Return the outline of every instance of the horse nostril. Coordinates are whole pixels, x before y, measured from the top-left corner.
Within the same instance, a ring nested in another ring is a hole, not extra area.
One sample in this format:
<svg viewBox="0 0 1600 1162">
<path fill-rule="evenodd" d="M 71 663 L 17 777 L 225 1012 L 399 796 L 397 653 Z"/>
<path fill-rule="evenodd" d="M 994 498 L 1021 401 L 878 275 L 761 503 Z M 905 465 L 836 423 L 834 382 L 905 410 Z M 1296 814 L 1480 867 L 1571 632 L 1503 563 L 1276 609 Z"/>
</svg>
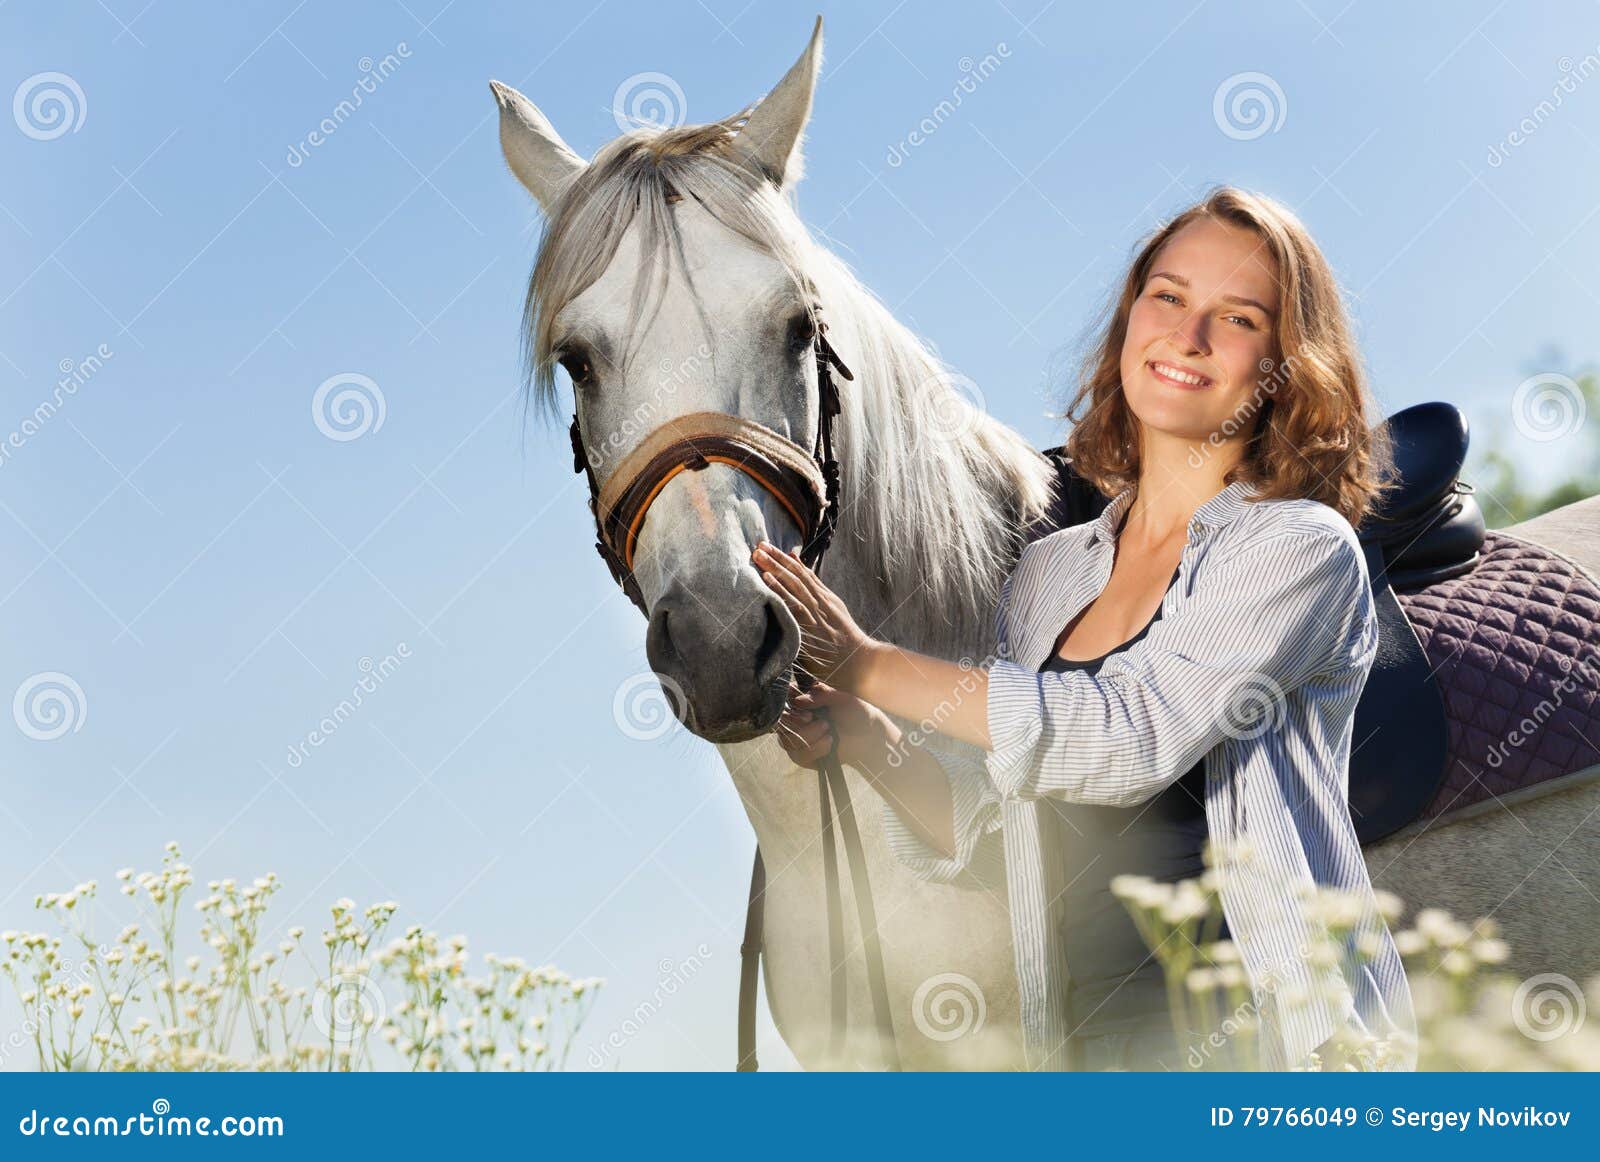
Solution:
<svg viewBox="0 0 1600 1162">
<path fill-rule="evenodd" d="M 673 641 L 669 624 L 670 610 L 665 602 L 659 604 L 650 621 L 647 631 L 647 655 L 653 670 L 664 673 L 669 666 L 675 668 L 682 660 Z"/>
<path fill-rule="evenodd" d="M 764 608 L 764 623 L 762 637 L 756 652 L 756 673 L 758 682 L 762 684 L 772 680 L 788 666 L 790 659 L 785 656 L 786 635 L 785 628 L 776 611 L 776 599 L 769 599 Z"/>
</svg>

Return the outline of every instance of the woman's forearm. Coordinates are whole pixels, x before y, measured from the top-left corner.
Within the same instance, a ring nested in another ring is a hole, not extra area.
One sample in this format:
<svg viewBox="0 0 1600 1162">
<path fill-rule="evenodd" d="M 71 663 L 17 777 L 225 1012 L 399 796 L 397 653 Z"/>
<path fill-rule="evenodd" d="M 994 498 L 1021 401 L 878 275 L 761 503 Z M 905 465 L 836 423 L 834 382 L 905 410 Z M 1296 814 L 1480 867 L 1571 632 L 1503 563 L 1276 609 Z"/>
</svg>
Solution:
<svg viewBox="0 0 1600 1162">
<path fill-rule="evenodd" d="M 955 853 L 954 801 L 949 779 L 940 763 L 920 747 L 908 744 L 902 733 L 890 723 L 891 729 L 881 737 L 881 751 L 875 746 L 872 755 L 853 756 L 847 761 L 869 780 L 890 806 L 919 838 L 946 858 Z"/>
<path fill-rule="evenodd" d="M 917 722 L 953 738 L 992 750 L 987 713 L 988 676 L 985 670 L 926 656 L 884 642 L 872 641 L 858 651 L 834 674 L 833 684 L 890 713 Z"/>
</svg>

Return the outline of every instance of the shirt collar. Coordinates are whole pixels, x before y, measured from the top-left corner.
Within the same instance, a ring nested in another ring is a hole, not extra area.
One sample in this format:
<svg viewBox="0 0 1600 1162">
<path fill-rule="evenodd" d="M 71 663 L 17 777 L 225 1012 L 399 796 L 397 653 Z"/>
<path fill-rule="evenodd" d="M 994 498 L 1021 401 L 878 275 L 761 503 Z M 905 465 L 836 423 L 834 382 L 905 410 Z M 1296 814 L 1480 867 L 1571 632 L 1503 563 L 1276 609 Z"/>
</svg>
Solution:
<svg viewBox="0 0 1600 1162">
<path fill-rule="evenodd" d="M 1235 481 L 1199 506 L 1194 513 L 1191 526 L 1195 523 L 1214 530 L 1223 527 L 1242 512 L 1255 490 L 1251 482 Z M 1136 497 L 1136 486 L 1130 485 L 1124 489 L 1111 501 L 1094 522 L 1093 539 L 1105 543 L 1114 543 L 1119 525 Z"/>
</svg>

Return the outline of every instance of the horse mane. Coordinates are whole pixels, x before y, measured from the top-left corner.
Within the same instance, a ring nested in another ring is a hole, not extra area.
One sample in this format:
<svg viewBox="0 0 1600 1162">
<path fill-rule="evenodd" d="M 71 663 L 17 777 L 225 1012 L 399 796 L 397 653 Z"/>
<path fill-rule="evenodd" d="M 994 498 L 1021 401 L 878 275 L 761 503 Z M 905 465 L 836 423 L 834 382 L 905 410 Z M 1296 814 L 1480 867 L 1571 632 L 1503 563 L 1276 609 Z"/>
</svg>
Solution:
<svg viewBox="0 0 1600 1162">
<path fill-rule="evenodd" d="M 641 334 L 653 303 L 658 306 L 674 259 L 688 279 L 672 203 L 692 196 L 723 225 L 774 257 L 799 285 L 821 299 L 832 338 L 856 377 L 844 392 L 838 444 L 845 502 L 835 536 L 835 555 L 847 544 L 861 565 L 861 583 L 877 595 L 888 617 L 873 632 L 952 656 L 988 639 L 998 587 L 1016 560 L 1022 527 L 1049 508 L 1054 489 L 1054 469 L 1025 440 L 962 397 L 949 368 L 890 313 L 837 256 L 812 241 L 790 203 L 770 181 L 752 172 L 738 150 L 737 137 L 748 111 L 717 122 L 667 129 L 637 128 L 610 142 L 574 181 L 546 222 L 524 307 L 524 356 L 530 394 L 543 413 L 556 415 L 554 321 L 564 307 L 602 276 L 629 227 L 641 228 L 641 269 L 629 310 L 629 334 Z"/>
</svg>

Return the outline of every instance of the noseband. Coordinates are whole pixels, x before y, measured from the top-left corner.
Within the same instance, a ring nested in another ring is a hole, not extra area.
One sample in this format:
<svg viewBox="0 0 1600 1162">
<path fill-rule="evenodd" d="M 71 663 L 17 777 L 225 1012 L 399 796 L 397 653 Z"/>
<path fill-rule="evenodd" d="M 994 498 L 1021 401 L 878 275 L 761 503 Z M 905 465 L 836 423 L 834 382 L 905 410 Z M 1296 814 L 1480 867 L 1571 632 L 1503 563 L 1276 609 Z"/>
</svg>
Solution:
<svg viewBox="0 0 1600 1162">
<path fill-rule="evenodd" d="M 649 612 L 632 570 L 638 537 L 651 505 L 671 479 L 683 471 L 699 471 L 714 463 L 726 464 L 745 474 L 778 502 L 802 533 L 801 560 L 817 569 L 832 539 L 839 508 L 839 466 L 834 453 L 834 427 L 841 405 L 833 371 L 848 381 L 854 377 L 826 339 L 826 325 L 818 320 L 813 346 L 819 393 L 820 413 L 816 440 L 809 450 L 766 426 L 736 415 L 700 411 L 668 420 L 654 430 L 621 461 L 602 489 L 598 484 L 575 410 L 570 429 L 575 472 L 586 473 L 597 534 L 596 548 L 619 587 L 645 615 Z"/>
<path fill-rule="evenodd" d="M 802 533 L 801 561 L 819 569 L 839 519 L 840 472 L 834 449 L 834 426 L 842 406 L 833 373 L 851 381 L 855 378 L 826 339 L 826 326 L 818 319 L 813 344 L 819 395 L 819 423 L 815 442 L 809 450 L 762 424 L 724 413 L 698 412 L 668 420 L 648 434 L 618 465 L 603 488 L 598 485 L 575 409 L 570 429 L 575 471 L 586 474 L 597 535 L 596 548 L 617 584 L 646 617 L 649 611 L 633 572 L 637 539 L 652 503 L 679 472 L 701 470 L 718 462 L 745 474 L 780 504 Z M 886 1068 L 899 1069 L 881 948 L 864 855 L 843 770 L 837 756 L 835 744 L 818 768 L 830 974 L 830 1056 L 836 1063 L 843 1051 L 847 1009 L 843 909 L 834 827 L 837 820 L 850 867 L 875 1022 Z M 752 872 L 741 953 L 737 1070 L 757 1069 L 755 1049 L 756 984 L 763 947 L 765 866 L 758 846 Z M 802 672 L 798 680 L 807 687 L 811 679 Z"/>
</svg>

